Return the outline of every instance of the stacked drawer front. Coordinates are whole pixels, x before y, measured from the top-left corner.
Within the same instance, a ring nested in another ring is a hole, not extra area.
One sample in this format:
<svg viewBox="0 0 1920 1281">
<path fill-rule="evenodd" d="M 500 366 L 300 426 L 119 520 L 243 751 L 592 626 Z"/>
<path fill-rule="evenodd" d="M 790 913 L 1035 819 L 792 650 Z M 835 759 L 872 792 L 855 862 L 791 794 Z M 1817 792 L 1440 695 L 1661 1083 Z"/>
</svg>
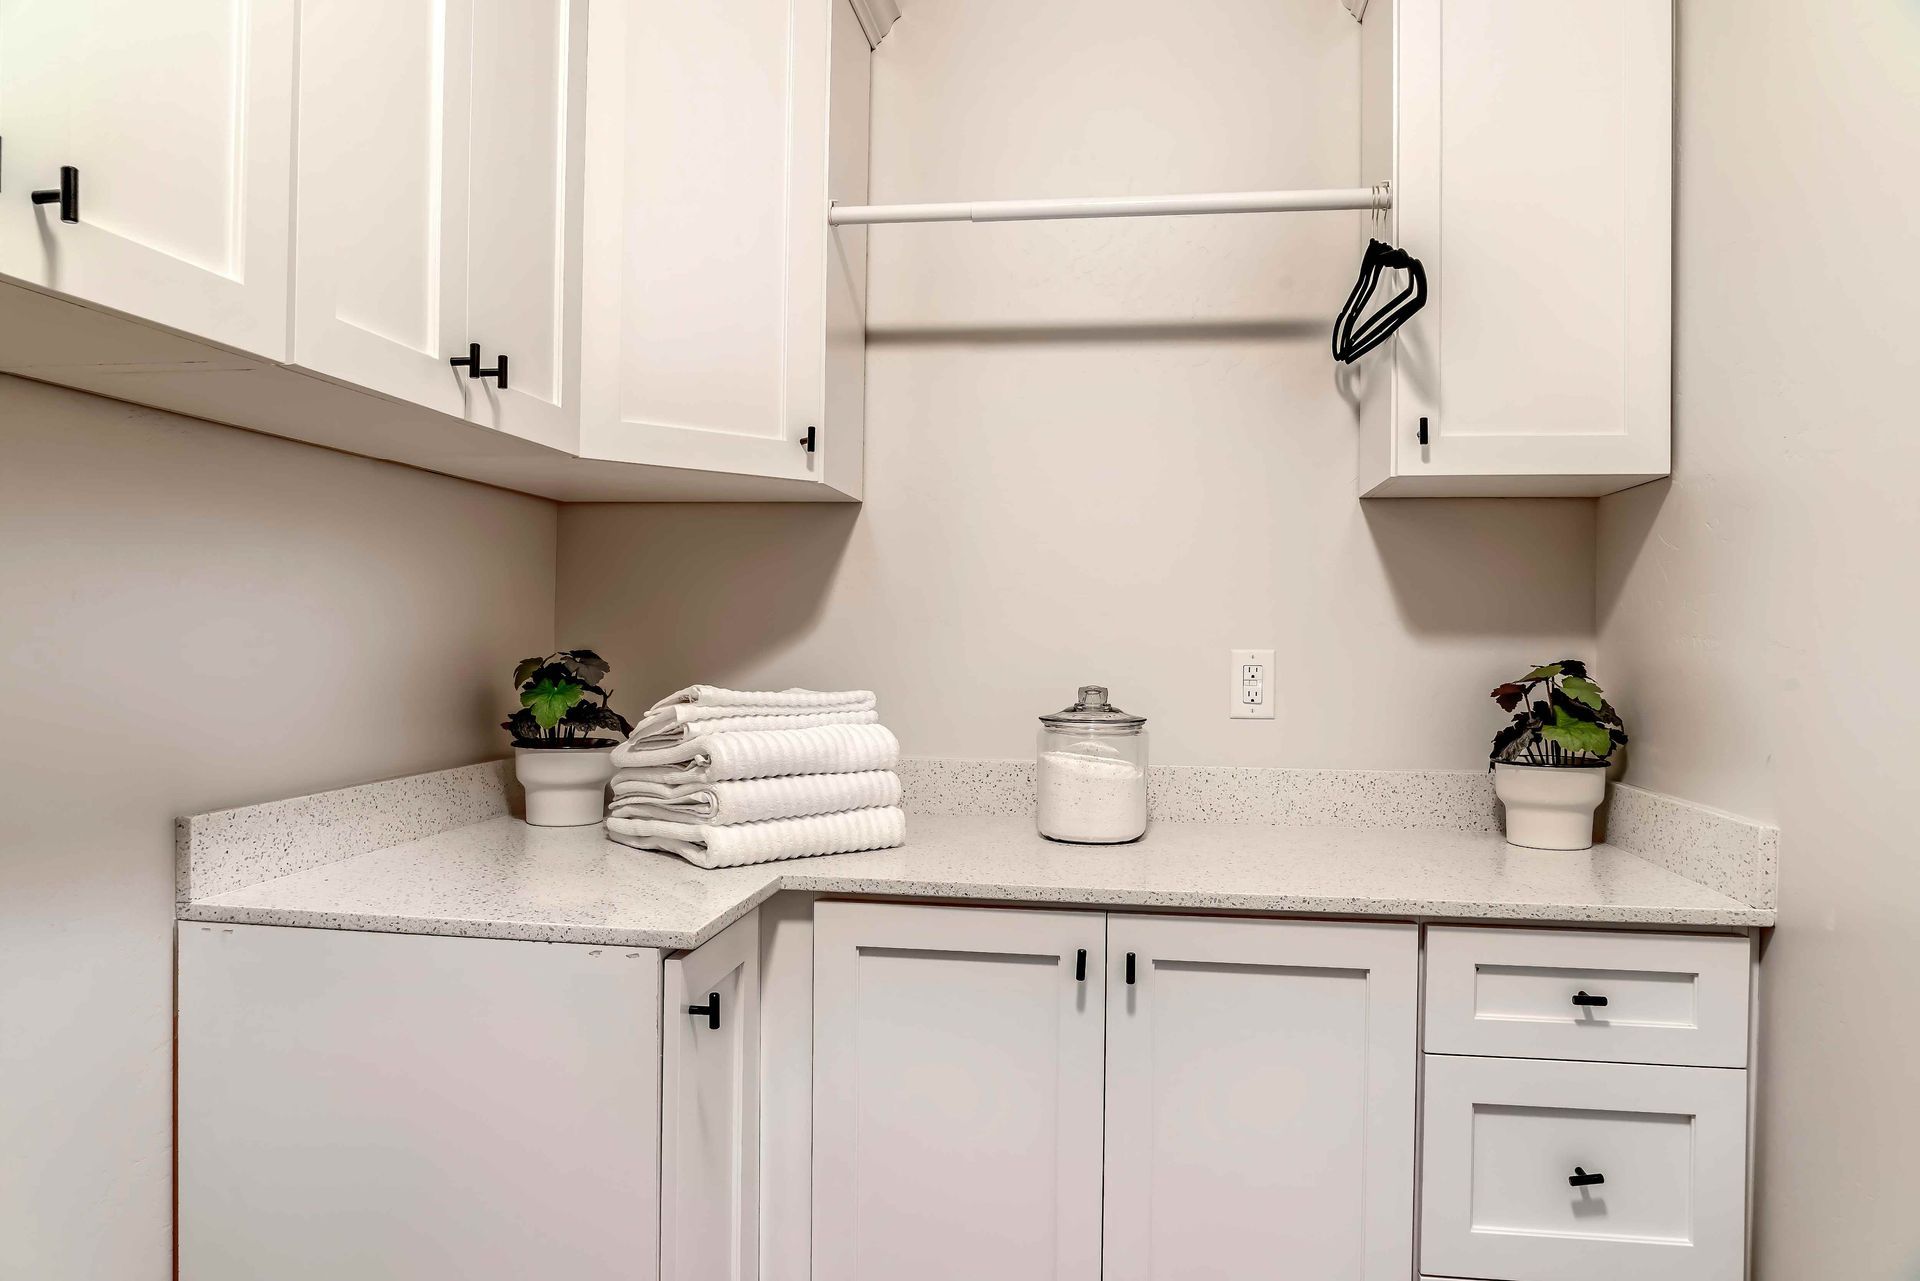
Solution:
<svg viewBox="0 0 1920 1281">
<path fill-rule="evenodd" d="M 1748 1018 L 1750 943 L 1747 938 L 1433 926 L 1427 932 L 1421 1238 L 1423 1275 L 1511 1281 L 1741 1281 L 1744 1265 Z"/>
</svg>

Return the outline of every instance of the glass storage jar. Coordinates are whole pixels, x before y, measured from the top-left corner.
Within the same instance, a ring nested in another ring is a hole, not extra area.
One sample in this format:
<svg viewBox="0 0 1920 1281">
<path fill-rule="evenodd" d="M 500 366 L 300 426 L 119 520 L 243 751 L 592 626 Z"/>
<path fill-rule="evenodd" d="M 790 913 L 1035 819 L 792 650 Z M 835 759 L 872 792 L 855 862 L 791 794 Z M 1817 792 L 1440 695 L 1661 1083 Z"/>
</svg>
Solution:
<svg viewBox="0 0 1920 1281">
<path fill-rule="evenodd" d="M 1147 829 L 1147 739 L 1144 719 L 1109 705 L 1107 688 L 1091 685 L 1080 687 L 1075 705 L 1041 717 L 1036 767 L 1038 832 L 1051 840 L 1076 843 L 1123 843 L 1138 839 Z"/>
</svg>

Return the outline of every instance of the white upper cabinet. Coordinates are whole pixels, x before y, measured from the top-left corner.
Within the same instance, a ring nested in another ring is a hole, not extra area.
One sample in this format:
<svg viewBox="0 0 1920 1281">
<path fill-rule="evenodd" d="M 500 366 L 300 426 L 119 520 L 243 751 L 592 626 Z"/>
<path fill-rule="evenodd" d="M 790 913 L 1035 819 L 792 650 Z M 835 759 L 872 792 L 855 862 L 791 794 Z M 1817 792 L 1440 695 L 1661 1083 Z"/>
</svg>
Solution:
<svg viewBox="0 0 1920 1281">
<path fill-rule="evenodd" d="M 1363 181 L 1392 180 L 1396 242 L 1424 263 L 1432 294 L 1392 342 L 1361 361 L 1363 437 L 1359 489 L 1366 495 L 1589 495 L 1610 492 L 1663 476 L 1670 471 L 1673 0 L 1621 0 L 1607 4 L 1543 4 L 1533 0 L 1397 0 L 1367 8 L 1363 32 Z"/>
<path fill-rule="evenodd" d="M 1098 914 L 823 902 L 815 910 L 813 1281 L 1099 1281 L 1100 1249 L 1104 917 Z"/>
<path fill-rule="evenodd" d="M 848 0 L 737 0 L 721 5 L 668 0 L 606 0 L 594 8 L 588 84 L 582 453 L 593 458 L 824 483 L 850 497 L 859 494 L 864 373 L 865 231 L 827 226 L 828 203 L 865 201 L 870 47 Z"/>
<path fill-rule="evenodd" d="M 1105 1281 L 1163 1281 L 1254 1276 L 1284 1259 L 1286 1274 L 1319 1281 L 1402 1281 L 1412 1271 L 1418 934 L 1414 925 L 1178 918 L 1114 914 L 1109 923 L 1105 1176 Z"/>
<path fill-rule="evenodd" d="M 576 283 L 579 93 L 585 33 L 585 5 L 527 0 L 444 0 L 398 6 L 375 0 L 331 0 L 302 7 L 300 55 L 298 238 L 294 335 L 295 361 L 312 372 L 561 448 L 574 445 L 570 387 L 575 376 Z M 477 343 L 482 371 L 507 370 L 477 378 L 449 363 Z"/>
<path fill-rule="evenodd" d="M 0 275 L 276 361 L 286 355 L 295 0 L 57 0 L 0 0 Z M 29 191 L 61 189 L 63 168 L 74 172 L 69 200 L 35 204 Z"/>
</svg>

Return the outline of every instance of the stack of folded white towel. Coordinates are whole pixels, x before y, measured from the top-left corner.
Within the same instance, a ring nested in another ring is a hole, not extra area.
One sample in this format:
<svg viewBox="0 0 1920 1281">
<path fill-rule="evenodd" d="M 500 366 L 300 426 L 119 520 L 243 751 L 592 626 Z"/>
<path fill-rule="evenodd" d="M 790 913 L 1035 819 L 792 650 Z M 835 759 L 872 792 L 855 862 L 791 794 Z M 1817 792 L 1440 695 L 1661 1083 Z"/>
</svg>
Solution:
<svg viewBox="0 0 1920 1281">
<path fill-rule="evenodd" d="M 612 756 L 616 767 L 606 828 L 611 839 L 636 847 L 674 853 L 704 868 L 726 867 L 805 856 L 894 847 L 904 841 L 904 813 L 899 807 L 898 742 L 879 721 L 871 691 L 741 691 L 698 685 L 676 692 L 653 706 Z"/>
</svg>

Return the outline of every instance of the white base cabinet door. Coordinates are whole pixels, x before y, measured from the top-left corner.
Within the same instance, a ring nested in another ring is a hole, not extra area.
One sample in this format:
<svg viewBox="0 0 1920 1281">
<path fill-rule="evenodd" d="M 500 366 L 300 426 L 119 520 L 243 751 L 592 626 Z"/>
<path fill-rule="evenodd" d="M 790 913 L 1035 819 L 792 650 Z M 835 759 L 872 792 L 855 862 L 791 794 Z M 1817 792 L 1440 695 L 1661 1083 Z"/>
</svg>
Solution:
<svg viewBox="0 0 1920 1281">
<path fill-rule="evenodd" d="M 287 356 L 295 0 L 169 0 L 164 5 L 127 0 L 0 0 L 0 139 L 4 139 L 4 199 L 0 201 L 0 275 L 270 359 Z M 76 171 L 69 201 L 34 204 L 29 190 L 60 190 L 62 168 Z"/>
<path fill-rule="evenodd" d="M 1434 1275 L 1530 1281 L 1739 1281 L 1744 1275 L 1747 1073 L 1743 1070 L 1428 1055 L 1426 1059 L 1421 1269 Z"/>
<path fill-rule="evenodd" d="M 760 1071 L 759 916 L 752 912 L 691 952 L 667 958 L 663 973 L 661 1267 L 661 1281 L 751 1281 L 758 1276 L 758 1174 Z"/>
<path fill-rule="evenodd" d="M 1098 1281 L 1100 1270 L 1104 916 L 1080 913 L 822 902 L 815 916 L 814 1207 L 813 1281 Z"/>
<path fill-rule="evenodd" d="M 178 1076 L 179 1261 L 182 1281 L 336 1281 L 351 1277 L 406 1281 L 646 1280 L 657 1276 L 660 956 L 657 950 L 183 922 L 179 927 Z"/>
<path fill-rule="evenodd" d="M 1363 495 L 1600 495 L 1669 474 L 1671 455 L 1671 292 L 1674 0 L 1619 0 L 1606 4 L 1542 4 L 1529 0 L 1398 0 L 1368 7 L 1363 26 L 1363 180 L 1392 180 L 1393 227 L 1383 234 L 1423 262 L 1430 287 L 1428 303 L 1387 344 L 1361 361 L 1363 439 L 1359 489 Z"/>
<path fill-rule="evenodd" d="M 1272 1273 L 1324 1281 L 1403 1281 L 1412 1269 L 1419 942 L 1416 926 L 1114 915 L 1109 918 L 1104 1281 L 1232 1281 Z"/>
</svg>

